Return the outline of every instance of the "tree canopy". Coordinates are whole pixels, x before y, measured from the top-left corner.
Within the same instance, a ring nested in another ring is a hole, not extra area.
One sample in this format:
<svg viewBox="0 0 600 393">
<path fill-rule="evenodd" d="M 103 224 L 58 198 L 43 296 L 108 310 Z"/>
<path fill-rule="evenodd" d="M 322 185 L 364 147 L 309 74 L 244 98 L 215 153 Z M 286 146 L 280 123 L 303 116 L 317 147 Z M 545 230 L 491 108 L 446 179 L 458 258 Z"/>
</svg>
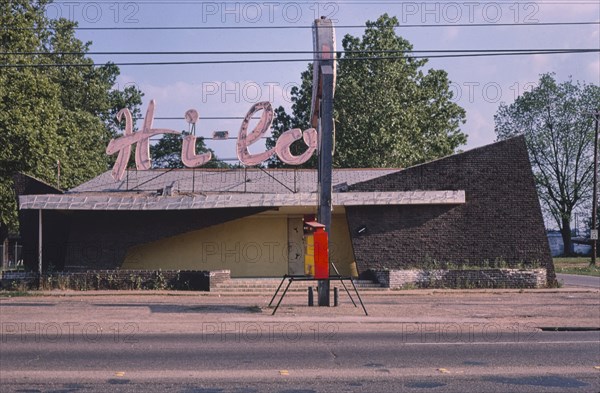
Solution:
<svg viewBox="0 0 600 393">
<path fill-rule="evenodd" d="M 542 207 L 547 214 L 554 219 L 561 231 L 566 254 L 572 253 L 571 230 L 570 222 L 574 209 L 591 198 L 593 171 L 594 123 L 591 113 L 600 109 L 600 87 L 592 84 L 583 84 L 570 80 L 560 83 L 556 81 L 553 74 L 542 74 L 537 87 L 519 96 L 512 105 L 501 104 L 495 117 L 495 129 L 498 139 L 505 139 L 521 134 L 525 135 L 531 162 Z"/>
<path fill-rule="evenodd" d="M 449 78 L 445 71 L 431 69 L 425 72 L 421 69 L 426 65 L 428 59 L 416 59 L 405 53 L 413 49 L 409 42 L 396 34 L 397 18 L 384 14 L 375 21 L 368 21 L 362 38 L 347 34 L 342 41 L 343 51 L 338 54 L 337 84 L 334 101 L 335 133 L 334 166 L 339 167 L 405 167 L 454 153 L 458 147 L 466 143 L 467 136 L 460 131 L 460 125 L 465 122 L 465 110 L 452 101 Z M 292 89 L 291 94 L 293 102 L 291 116 L 281 107 L 276 110 L 273 138 L 267 140 L 267 147 L 272 147 L 277 137 L 288 128 L 309 128 L 309 122 L 312 88 L 312 65 L 301 74 L 301 86 Z M 284 166 L 277 159 L 270 161 L 270 166 Z M 302 141 L 296 143 L 295 150 L 302 151 Z"/>
<path fill-rule="evenodd" d="M 154 145 L 150 145 L 150 152 L 154 167 L 161 168 L 183 168 L 184 166 L 181 157 L 183 138 L 187 133 L 183 130 L 181 134 L 164 134 L 162 138 Z M 213 150 L 207 147 L 202 137 L 196 138 L 196 154 L 202 154 L 210 151 L 212 155 L 212 159 L 201 167 L 206 168 L 228 168 L 231 166 L 217 158 Z"/>
<path fill-rule="evenodd" d="M 12 182 L 13 173 L 20 171 L 36 177 L 51 184 L 57 185 L 57 166 L 59 161 L 61 170 L 60 188 L 71 188 L 107 170 L 113 158 L 105 156 L 105 147 L 110 139 L 119 128 L 114 116 L 119 109 L 128 106 L 134 115 L 138 115 L 142 94 L 134 85 L 120 91 L 112 89 L 120 70 L 113 64 L 95 67 L 92 60 L 84 54 L 89 50 L 91 42 L 84 43 L 75 37 L 74 27 L 76 23 L 64 19 L 50 20 L 44 15 L 45 6 L 51 1 L 43 0 L 35 1 L 17 0 L 0 3 L 0 25 L 4 27 L 0 32 L 0 64 L 18 66 L 3 67 L 0 73 L 0 170 L 0 221 L 14 230 L 17 225 L 16 205 Z"/>
</svg>

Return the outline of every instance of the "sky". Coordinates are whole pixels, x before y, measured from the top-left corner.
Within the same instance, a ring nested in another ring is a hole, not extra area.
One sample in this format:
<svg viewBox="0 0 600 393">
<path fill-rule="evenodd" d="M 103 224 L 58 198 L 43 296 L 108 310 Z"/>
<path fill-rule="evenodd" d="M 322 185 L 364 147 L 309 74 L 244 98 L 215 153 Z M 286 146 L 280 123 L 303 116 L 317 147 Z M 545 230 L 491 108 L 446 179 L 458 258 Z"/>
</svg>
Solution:
<svg viewBox="0 0 600 393">
<path fill-rule="evenodd" d="M 48 5 L 45 14 L 51 18 L 62 17 L 77 21 L 80 27 L 102 27 L 108 30 L 77 30 L 77 38 L 93 42 L 89 51 L 312 51 L 312 33 L 309 27 L 316 17 L 325 16 L 335 21 L 338 50 L 345 35 L 361 36 L 365 29 L 345 26 L 363 25 L 368 20 L 374 20 L 384 13 L 398 17 L 401 25 L 396 32 L 410 42 L 416 50 L 455 49 L 548 49 L 600 48 L 600 26 L 542 26 L 550 22 L 599 22 L 600 6 L 597 1 L 482 1 L 448 2 L 418 1 L 414 2 L 349 0 L 343 1 L 236 1 L 216 2 L 151 0 L 131 1 L 76 1 L 64 0 Z M 207 119 L 202 117 L 243 117 L 254 102 L 271 101 L 274 107 L 291 107 L 290 89 L 300 83 L 300 74 L 309 62 L 283 63 L 139 66 L 122 66 L 116 89 L 135 83 L 145 94 L 142 113 L 151 99 L 156 101 L 155 117 L 180 117 L 182 120 L 155 120 L 154 126 L 183 130 L 189 128 L 183 117 L 187 109 L 196 109 L 201 116 L 196 128 L 196 135 L 210 137 L 214 131 L 228 130 L 230 136 L 237 136 L 241 123 L 241 119 Z M 536 85 L 541 73 L 554 72 L 558 81 L 572 80 L 600 85 L 600 53 L 441 59 L 430 59 L 424 69 L 443 69 L 448 73 L 455 102 L 466 110 L 468 120 L 461 128 L 468 136 L 468 143 L 460 149 L 465 150 L 491 143 L 496 140 L 493 117 L 502 101 L 509 105 L 520 94 Z M 214 60 L 215 56 L 197 55 L 90 55 L 97 62 L 183 61 Z M 159 30 L 120 30 L 111 28 L 132 27 L 173 27 L 188 27 L 294 26 L 298 29 Z M 221 158 L 235 158 L 235 141 L 210 141 L 206 143 Z M 253 145 L 250 153 L 262 152 L 265 147 Z M 222 56 L 218 59 L 240 59 L 240 55 Z M 291 58 L 311 58 L 307 55 L 286 55 Z M 244 58 L 267 58 L 267 55 L 252 55 Z M 517 26 L 494 26 L 502 23 L 515 23 Z"/>
</svg>

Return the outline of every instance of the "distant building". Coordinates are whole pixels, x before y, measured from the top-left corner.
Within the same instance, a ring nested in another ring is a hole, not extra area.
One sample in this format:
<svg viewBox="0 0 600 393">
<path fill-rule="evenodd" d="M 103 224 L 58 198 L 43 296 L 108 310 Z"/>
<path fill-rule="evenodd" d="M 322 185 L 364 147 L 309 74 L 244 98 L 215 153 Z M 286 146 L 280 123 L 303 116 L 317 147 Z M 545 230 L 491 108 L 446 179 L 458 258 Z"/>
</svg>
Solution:
<svg viewBox="0 0 600 393">
<path fill-rule="evenodd" d="M 548 231 L 547 236 L 551 254 L 554 257 L 556 257 L 564 255 L 564 244 L 561 233 L 557 231 Z M 572 237 L 573 247 L 573 253 L 584 256 L 591 255 L 592 248 L 590 244 L 586 244 L 589 240 L 582 238 L 578 238 Z"/>
<path fill-rule="evenodd" d="M 560 232 L 548 231 L 547 236 L 551 254 L 554 257 L 560 256 L 564 254 L 564 243 L 561 236 Z"/>
</svg>

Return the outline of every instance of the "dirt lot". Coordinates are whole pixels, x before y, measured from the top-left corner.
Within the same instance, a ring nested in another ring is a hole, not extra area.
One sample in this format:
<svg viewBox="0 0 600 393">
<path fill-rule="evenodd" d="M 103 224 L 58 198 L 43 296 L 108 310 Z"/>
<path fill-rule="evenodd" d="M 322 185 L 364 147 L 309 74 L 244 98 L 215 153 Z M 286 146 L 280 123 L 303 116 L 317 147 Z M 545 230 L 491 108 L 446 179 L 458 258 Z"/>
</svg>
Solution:
<svg viewBox="0 0 600 393">
<path fill-rule="evenodd" d="M 424 290 L 364 294 L 363 299 L 369 313 L 366 317 L 360 307 L 354 308 L 347 296 L 340 295 L 340 307 L 306 307 L 306 294 L 287 295 L 276 315 L 271 316 L 272 308 L 267 307 L 271 294 L 258 295 L 238 294 L 219 295 L 178 292 L 48 292 L 35 296 L 0 298 L 0 320 L 3 334 L 8 329 L 28 329 L 37 330 L 62 328 L 72 326 L 79 328 L 87 326 L 94 330 L 109 331 L 123 327 L 146 333 L 174 332 L 191 333 L 203 332 L 220 324 L 278 324 L 283 323 L 308 324 L 335 324 L 336 331 L 348 331 L 412 329 L 421 326 L 449 326 L 481 329 L 523 331 L 545 327 L 576 328 L 600 328 L 600 290 L 557 289 L 553 290 L 474 290 L 470 291 Z"/>
</svg>

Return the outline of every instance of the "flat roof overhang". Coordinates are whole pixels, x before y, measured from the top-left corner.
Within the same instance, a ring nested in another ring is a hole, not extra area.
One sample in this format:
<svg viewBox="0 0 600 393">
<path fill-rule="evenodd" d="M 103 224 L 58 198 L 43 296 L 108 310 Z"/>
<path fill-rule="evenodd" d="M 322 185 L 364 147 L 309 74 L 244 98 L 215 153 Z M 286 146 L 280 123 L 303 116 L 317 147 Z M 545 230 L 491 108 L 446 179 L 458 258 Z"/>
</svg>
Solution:
<svg viewBox="0 0 600 393">
<path fill-rule="evenodd" d="M 317 206 L 317 193 L 262 194 L 258 193 L 226 193 L 204 194 L 178 194 L 171 196 L 164 196 L 144 194 L 125 195 L 117 193 L 104 194 L 96 193 L 78 193 L 74 194 L 63 194 L 27 195 L 19 197 L 20 210 L 47 210 L 128 211 L 187 210 L 249 207 L 280 207 L 303 206 Z M 332 206 L 372 206 L 395 205 L 453 205 L 465 203 L 465 190 L 442 190 L 440 191 L 409 191 L 387 192 L 340 192 L 332 194 Z"/>
</svg>

